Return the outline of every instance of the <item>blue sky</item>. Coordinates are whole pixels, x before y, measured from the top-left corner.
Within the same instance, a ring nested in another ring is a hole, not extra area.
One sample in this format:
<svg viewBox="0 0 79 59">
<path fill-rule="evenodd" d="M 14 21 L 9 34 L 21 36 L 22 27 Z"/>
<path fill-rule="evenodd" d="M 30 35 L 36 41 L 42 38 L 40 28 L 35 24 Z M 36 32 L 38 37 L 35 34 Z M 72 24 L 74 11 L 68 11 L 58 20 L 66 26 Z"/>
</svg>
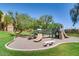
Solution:
<svg viewBox="0 0 79 59">
<path fill-rule="evenodd" d="M 55 22 L 60 23 L 64 25 L 64 28 L 72 28 L 72 26 L 73 28 L 72 23 L 69 12 L 70 12 L 70 8 L 71 10 L 74 6 L 74 4 L 69 3 L 71 4 L 63 3 L 30 3 L 32 4 L 28 3 L 18 3 L 10 4 L 6 3 L 8 4 L 0 4 L 0 10 L 5 11 L 3 12 L 10 11 L 17 12 L 15 11 L 28 14 L 34 18 L 38 18 L 43 15 L 52 15 L 53 17 Z M 79 28 L 79 23 L 78 23 L 74 26 L 77 28 Z"/>
</svg>

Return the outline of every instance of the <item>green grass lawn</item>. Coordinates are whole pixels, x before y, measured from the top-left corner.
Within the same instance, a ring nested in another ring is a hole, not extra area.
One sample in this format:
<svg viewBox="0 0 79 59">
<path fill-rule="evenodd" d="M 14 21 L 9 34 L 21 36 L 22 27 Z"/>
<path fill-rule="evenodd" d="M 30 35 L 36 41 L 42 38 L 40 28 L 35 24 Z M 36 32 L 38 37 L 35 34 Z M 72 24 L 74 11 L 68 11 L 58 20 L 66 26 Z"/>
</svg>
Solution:
<svg viewBox="0 0 79 59">
<path fill-rule="evenodd" d="M 24 36 L 27 36 L 32 34 L 32 32 L 23 31 L 23 32 L 18 35 Z M 8 33 L 12 35 L 17 35 L 13 32 L 12 33 Z"/>
<path fill-rule="evenodd" d="M 38 51 L 30 51 L 32 52 L 28 51 L 23 52 L 21 51 L 14 51 L 6 49 L 4 45 L 8 42 L 12 40 L 13 39 L 13 35 L 12 37 L 9 33 L 5 32 L 0 32 L 0 56 L 77 56 L 78 55 L 79 57 L 79 43 L 65 43 L 50 49 Z"/>
<path fill-rule="evenodd" d="M 1 31 L 0 32 L 0 38 L 4 38 L 10 36 L 9 33 Z"/>
</svg>

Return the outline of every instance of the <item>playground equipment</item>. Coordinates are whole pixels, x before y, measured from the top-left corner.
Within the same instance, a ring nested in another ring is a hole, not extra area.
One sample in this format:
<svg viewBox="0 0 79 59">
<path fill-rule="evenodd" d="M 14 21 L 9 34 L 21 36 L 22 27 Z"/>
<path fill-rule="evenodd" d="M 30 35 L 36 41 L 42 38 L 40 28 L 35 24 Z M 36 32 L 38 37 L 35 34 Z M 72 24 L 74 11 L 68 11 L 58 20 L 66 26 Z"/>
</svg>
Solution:
<svg viewBox="0 0 79 59">
<path fill-rule="evenodd" d="M 41 41 L 43 37 L 42 34 L 38 34 L 36 39 L 34 39 L 34 43 L 35 42 Z"/>
<path fill-rule="evenodd" d="M 62 27 L 62 31 L 60 28 L 55 28 L 51 29 L 47 29 L 42 31 L 43 36 L 45 34 L 49 35 L 49 38 L 55 38 L 62 39 L 70 37 L 65 33 L 65 32 L 63 28 Z"/>
<path fill-rule="evenodd" d="M 48 35 L 48 38 L 54 38 L 63 39 L 68 38 L 67 34 L 65 33 L 64 29 L 60 28 L 54 28 L 52 29 L 43 29 L 34 31 L 34 34 L 35 35 L 31 36 L 31 40 L 33 38 L 35 42 L 41 41 L 44 37 L 44 35 Z"/>
<path fill-rule="evenodd" d="M 54 29 L 50 29 L 42 30 L 42 34 L 44 35 L 48 35 L 49 38 L 59 38 L 59 32 L 57 28 L 52 28 Z"/>
<path fill-rule="evenodd" d="M 62 39 L 68 38 L 69 36 L 68 37 L 64 30 L 61 30 L 59 34 L 59 38 Z"/>
<path fill-rule="evenodd" d="M 37 37 L 38 32 L 37 31 L 33 31 L 32 35 L 28 37 L 29 40 L 34 39 L 38 38 Z"/>
</svg>

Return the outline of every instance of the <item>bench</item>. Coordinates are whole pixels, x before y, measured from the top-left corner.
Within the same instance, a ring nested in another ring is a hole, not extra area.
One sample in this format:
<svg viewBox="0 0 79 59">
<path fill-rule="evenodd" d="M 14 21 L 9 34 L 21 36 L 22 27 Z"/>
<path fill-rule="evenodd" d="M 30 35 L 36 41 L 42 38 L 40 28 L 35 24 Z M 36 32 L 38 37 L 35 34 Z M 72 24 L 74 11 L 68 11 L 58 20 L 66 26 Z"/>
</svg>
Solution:
<svg viewBox="0 0 79 59">
<path fill-rule="evenodd" d="M 44 46 L 50 45 L 49 46 L 53 44 L 55 41 L 53 40 L 49 41 L 47 41 L 43 43 L 43 47 Z"/>
</svg>

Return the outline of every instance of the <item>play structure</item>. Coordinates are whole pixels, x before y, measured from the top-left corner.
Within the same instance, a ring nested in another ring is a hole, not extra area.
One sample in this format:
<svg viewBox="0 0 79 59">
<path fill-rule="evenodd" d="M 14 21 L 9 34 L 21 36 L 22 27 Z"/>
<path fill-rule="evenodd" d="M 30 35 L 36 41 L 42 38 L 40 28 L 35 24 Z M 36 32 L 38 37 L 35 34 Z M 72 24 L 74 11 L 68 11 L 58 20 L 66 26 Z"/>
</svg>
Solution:
<svg viewBox="0 0 79 59">
<path fill-rule="evenodd" d="M 63 31 L 61 31 L 59 35 L 60 40 L 61 39 L 64 39 L 70 37 Z"/>
<path fill-rule="evenodd" d="M 40 41 L 44 38 L 46 38 L 43 36 L 47 35 L 46 39 L 48 36 L 48 38 L 52 38 L 63 39 L 68 38 L 68 37 L 63 28 L 55 28 L 51 29 L 42 29 L 34 31 L 33 35 L 34 33 L 34 35 L 28 38 L 30 39 L 34 39 L 34 42 L 36 42 Z"/>
<path fill-rule="evenodd" d="M 43 35 L 42 34 L 38 34 L 36 39 L 33 40 L 36 42 L 41 41 L 43 37 Z"/>
</svg>

